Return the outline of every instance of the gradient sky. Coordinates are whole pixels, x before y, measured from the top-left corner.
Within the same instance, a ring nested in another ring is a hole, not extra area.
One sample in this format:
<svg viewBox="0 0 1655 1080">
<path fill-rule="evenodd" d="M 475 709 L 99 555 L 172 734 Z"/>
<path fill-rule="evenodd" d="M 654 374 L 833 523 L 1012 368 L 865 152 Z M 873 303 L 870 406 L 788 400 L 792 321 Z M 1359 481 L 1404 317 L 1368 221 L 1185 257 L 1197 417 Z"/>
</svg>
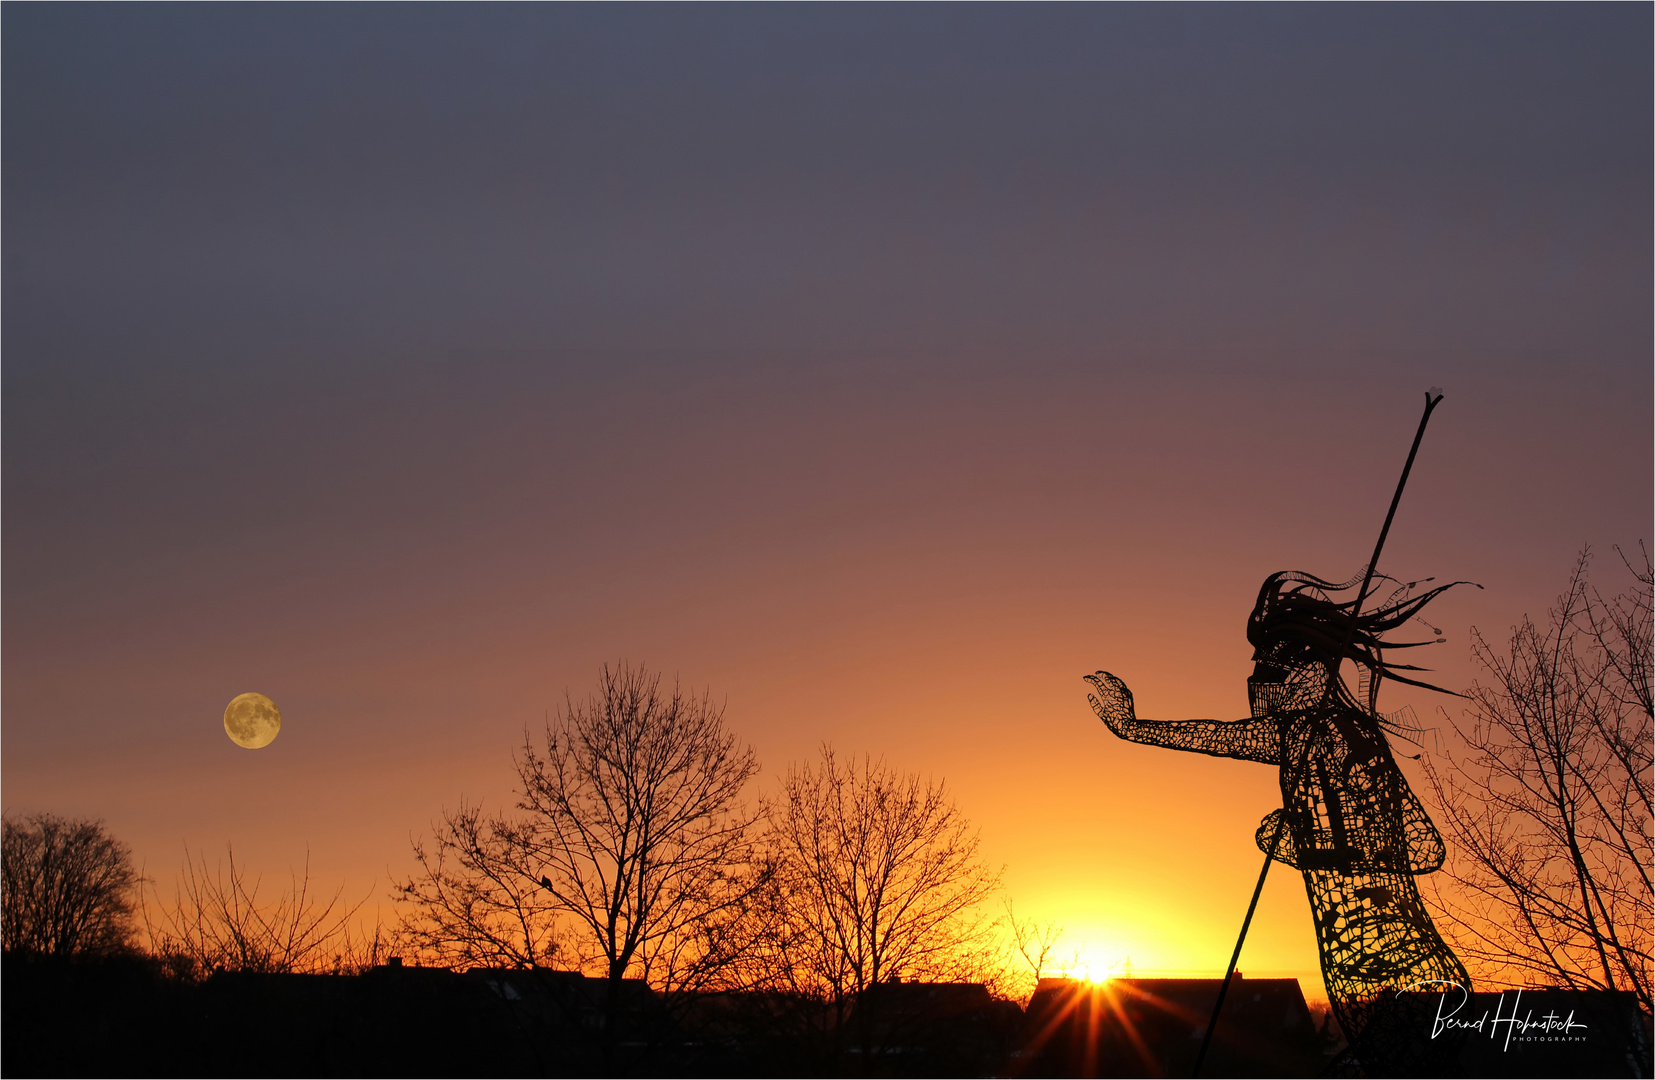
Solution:
<svg viewBox="0 0 1655 1080">
<path fill-rule="evenodd" d="M 1648 538 L 1651 524 L 1651 10 L 1647 5 L 1123 6 L 11 6 L 3 19 L 4 808 L 103 817 L 165 885 L 185 847 L 236 851 L 268 877 L 300 864 L 362 896 L 409 870 L 408 839 L 459 798 L 508 798 L 512 745 L 609 660 L 643 661 L 728 700 L 728 721 L 760 752 L 767 784 L 823 741 L 947 778 L 1022 912 L 1062 922 L 1096 965 L 1221 973 L 1258 869 L 1251 833 L 1278 800 L 1273 769 L 1122 744 L 1091 715 L 1080 676 L 1105 667 L 1129 681 L 1144 716 L 1237 718 L 1246 712 L 1244 619 L 1265 574 L 1288 567 L 1344 578 L 1369 554 L 1429 384 L 1445 387 L 1386 551 L 1384 570 L 1483 583 L 1441 597 L 1428 616 L 1450 639 L 1425 660 L 1452 687 L 1470 682 L 1469 627 L 1499 642 L 1525 613 L 1541 617 L 1583 543 L 1596 546 L 1602 585 L 1620 586 L 1611 546 Z M 1308 908 L 1296 874 L 1274 872 L 1241 968 L 1302 976 L 1319 993 Z M 223 705 L 246 689 L 272 695 L 286 722 L 272 747 L 249 753 L 223 735 Z M 1453 698 L 1391 690 L 1382 704 L 1430 711 Z"/>
</svg>

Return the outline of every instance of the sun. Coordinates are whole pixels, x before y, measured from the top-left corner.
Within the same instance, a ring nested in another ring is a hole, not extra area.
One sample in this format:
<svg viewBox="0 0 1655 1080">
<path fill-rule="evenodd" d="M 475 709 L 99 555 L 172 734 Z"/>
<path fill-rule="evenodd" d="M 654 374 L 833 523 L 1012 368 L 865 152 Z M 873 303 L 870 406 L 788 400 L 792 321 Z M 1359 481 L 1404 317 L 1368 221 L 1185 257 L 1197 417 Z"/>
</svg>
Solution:
<svg viewBox="0 0 1655 1080">
<path fill-rule="evenodd" d="M 1102 983 L 1116 977 L 1128 977 L 1131 973 L 1131 959 L 1117 950 L 1107 946 L 1084 943 L 1069 963 L 1059 969 L 1063 977 L 1094 983 Z"/>
</svg>

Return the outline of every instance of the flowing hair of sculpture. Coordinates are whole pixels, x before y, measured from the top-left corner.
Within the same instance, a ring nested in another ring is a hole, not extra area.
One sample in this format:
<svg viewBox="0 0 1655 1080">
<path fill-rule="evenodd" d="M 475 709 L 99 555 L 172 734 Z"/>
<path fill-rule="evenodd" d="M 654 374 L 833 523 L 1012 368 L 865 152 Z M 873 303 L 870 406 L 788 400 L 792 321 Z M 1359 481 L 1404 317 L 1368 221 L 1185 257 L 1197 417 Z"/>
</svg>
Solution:
<svg viewBox="0 0 1655 1080">
<path fill-rule="evenodd" d="M 1357 579 L 1337 584 L 1304 573 L 1288 571 L 1271 575 L 1264 583 L 1247 628 L 1249 642 L 1262 651 L 1283 644 L 1299 649 L 1330 667 L 1330 676 L 1325 682 L 1324 705 L 1348 692 L 1336 672 L 1342 660 L 1351 659 L 1368 673 L 1368 704 L 1371 712 L 1380 681 L 1389 679 L 1445 693 L 1452 692 L 1396 673 L 1423 670 L 1415 666 L 1385 663 L 1383 649 L 1408 648 L 1436 642 L 1428 642 L 1382 643 L 1380 635 L 1407 622 L 1438 594 L 1464 581 L 1436 587 L 1421 595 L 1408 597 L 1414 583 L 1406 583 L 1377 609 L 1364 615 L 1361 610 L 1375 578 L 1393 580 L 1375 571 L 1430 416 L 1444 395 L 1439 387 L 1427 389 L 1425 407 L 1371 558 L 1360 573 L 1361 585 L 1352 601 L 1337 603 L 1326 594 L 1347 590 Z M 1192 1073 L 1199 1077 L 1270 866 L 1286 829 L 1277 828 L 1267 852 Z"/>
<path fill-rule="evenodd" d="M 1419 612 L 1436 596 L 1466 581 L 1455 581 L 1412 596 L 1412 589 L 1423 582 L 1399 583 L 1391 597 L 1371 612 L 1360 613 L 1361 596 L 1348 602 L 1337 602 L 1327 594 L 1350 589 L 1357 579 L 1336 584 L 1299 571 L 1282 571 L 1267 577 L 1248 621 L 1247 641 L 1263 654 L 1287 647 L 1332 668 L 1349 658 L 1363 669 L 1368 709 L 1374 708 L 1380 681 L 1387 679 L 1459 697 L 1456 692 L 1396 673 L 1425 671 L 1416 665 L 1389 663 L 1383 659 L 1383 651 L 1435 644 L 1445 640 L 1437 636 L 1425 641 L 1395 642 L 1382 640 L 1382 635 L 1419 616 Z M 1342 684 L 1329 679 L 1329 693 Z M 1385 574 L 1374 577 L 1391 581 Z"/>
</svg>

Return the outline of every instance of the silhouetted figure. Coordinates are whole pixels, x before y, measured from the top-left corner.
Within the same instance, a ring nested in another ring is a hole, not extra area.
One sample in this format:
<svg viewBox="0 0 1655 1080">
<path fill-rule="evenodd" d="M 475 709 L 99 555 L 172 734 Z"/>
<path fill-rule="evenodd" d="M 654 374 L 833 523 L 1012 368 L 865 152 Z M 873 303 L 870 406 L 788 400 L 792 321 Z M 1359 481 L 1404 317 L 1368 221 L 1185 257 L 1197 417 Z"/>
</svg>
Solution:
<svg viewBox="0 0 1655 1080">
<path fill-rule="evenodd" d="M 1130 691 L 1120 679 L 1102 670 L 1087 678 L 1097 690 L 1088 700 L 1113 733 L 1131 741 L 1279 766 L 1283 807 L 1266 815 L 1255 836 L 1260 849 L 1301 871 L 1313 910 L 1322 968 L 1333 1008 L 1350 1044 L 1349 1057 L 1371 1075 L 1449 1073 L 1460 1041 L 1444 1033 L 1432 1039 L 1432 1021 L 1441 991 L 1457 996 L 1449 982 L 1471 991 L 1466 970 L 1436 930 L 1413 878 L 1440 868 L 1446 852 L 1441 838 L 1393 758 L 1386 731 L 1398 729 L 1375 710 L 1379 682 L 1386 678 L 1440 691 L 1397 673 L 1421 669 L 1384 662 L 1382 650 L 1414 647 L 1432 642 L 1384 643 L 1380 636 L 1415 616 L 1450 584 L 1410 597 L 1412 583 L 1401 586 L 1378 608 L 1358 616 L 1356 598 L 1340 603 L 1329 595 L 1351 589 L 1363 575 L 1338 585 L 1301 572 L 1279 572 L 1266 579 L 1247 625 L 1256 667 L 1248 682 L 1251 717 L 1237 722 L 1138 720 Z M 1338 674 L 1346 657 L 1364 670 L 1361 702 Z"/>
</svg>

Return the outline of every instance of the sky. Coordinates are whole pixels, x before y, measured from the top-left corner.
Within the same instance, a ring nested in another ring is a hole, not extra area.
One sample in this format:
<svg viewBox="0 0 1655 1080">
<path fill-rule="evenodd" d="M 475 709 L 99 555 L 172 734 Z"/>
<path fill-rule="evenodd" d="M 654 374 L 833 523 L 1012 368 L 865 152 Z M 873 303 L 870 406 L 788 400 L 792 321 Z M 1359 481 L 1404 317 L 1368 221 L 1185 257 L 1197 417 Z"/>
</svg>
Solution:
<svg viewBox="0 0 1655 1080">
<path fill-rule="evenodd" d="M 1344 579 L 1369 555 L 1430 385 L 1444 387 L 1382 559 L 1398 578 L 1471 579 L 1429 609 L 1448 641 L 1422 660 L 1451 688 L 1472 682 L 1471 627 L 1498 645 L 1525 614 L 1540 619 L 1586 544 L 1604 590 L 1624 585 L 1612 547 L 1649 539 L 1651 520 L 1651 11 L 1646 5 L 124 6 L 7 4 L 0 14 L 3 170 L 3 677 L 0 741 L 4 810 L 102 817 L 164 889 L 187 849 L 236 856 L 274 881 L 303 866 L 390 916 L 387 885 L 413 868 L 408 843 L 462 798 L 509 805 L 512 749 L 609 663 L 642 663 L 714 694 L 765 765 L 757 795 L 824 743 L 946 780 L 1021 913 L 1058 922 L 1090 968 L 1220 975 L 1261 862 L 1251 836 L 1279 799 L 1272 768 L 1128 745 L 1089 711 L 1082 676 L 1106 668 L 1133 686 L 1141 716 L 1239 718 L 1246 714 L 1244 620 L 1265 574 L 1288 568 Z M 1240 967 L 1320 987 L 1308 905 L 1294 873 L 1272 873 Z M 284 712 L 282 736 L 255 752 L 225 738 L 223 706 L 245 690 L 269 694 Z M 1402 687 L 1381 699 L 1438 725 L 1457 700 Z"/>
</svg>

